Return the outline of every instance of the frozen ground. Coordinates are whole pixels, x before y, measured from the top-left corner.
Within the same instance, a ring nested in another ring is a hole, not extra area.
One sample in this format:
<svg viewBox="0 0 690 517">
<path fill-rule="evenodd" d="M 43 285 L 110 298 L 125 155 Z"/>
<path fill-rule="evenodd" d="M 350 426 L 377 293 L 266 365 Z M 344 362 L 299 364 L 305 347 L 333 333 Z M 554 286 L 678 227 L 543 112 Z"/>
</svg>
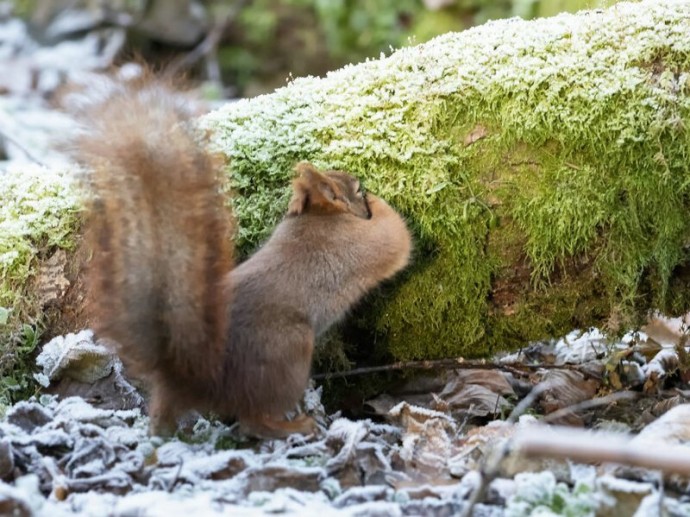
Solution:
<svg viewBox="0 0 690 517">
<path fill-rule="evenodd" d="M 515 435 L 552 429 L 539 422 L 570 407 L 580 423 L 609 430 L 605 438 L 647 450 L 687 444 L 690 412 L 681 392 L 672 397 L 660 389 L 646 408 L 651 413 L 674 408 L 656 422 L 639 414 L 625 422 L 608 418 L 607 409 L 582 407 L 582 400 L 594 398 L 579 370 L 595 370 L 629 349 L 628 359 L 640 361 L 638 385 L 667 378 L 673 349 L 662 347 L 647 363 L 641 357 L 646 342 L 632 335 L 617 343 L 608 342 L 597 330 L 573 334 L 559 341 L 533 345 L 520 356 L 502 358 L 514 370 L 519 361 L 541 360 L 563 365 L 563 369 L 537 369 L 530 374 L 537 386 L 550 382 L 539 398 L 534 396 L 529 410 L 538 415 L 517 417 L 514 403 L 521 395 L 514 372 L 469 369 L 438 375 L 446 383 L 435 395 L 432 383 L 425 399 L 418 388 L 414 397 L 404 391 L 384 395 L 386 403 L 372 401 L 371 408 L 378 408 L 377 422 L 366 420 L 354 421 L 324 412 L 318 389 L 309 389 L 302 407 L 318 421 L 321 430 L 315 436 L 266 441 L 248 440 L 235 427 L 193 417 L 176 439 L 148 437 L 148 420 L 139 408 L 143 400 L 123 376 L 119 362 L 85 332 L 54 339 L 38 358 L 39 378 L 49 389 L 68 379 L 80 379 L 83 385 L 111 382 L 118 388 L 110 394 L 116 401 L 98 400 L 99 408 L 79 397 L 48 395 L 12 406 L 0 424 L 0 514 L 27 515 L 185 515 L 190 514 L 285 515 L 461 515 L 472 503 L 474 515 L 639 515 L 686 515 L 690 514 L 687 480 L 679 475 L 661 477 L 658 471 L 575 465 L 562 458 L 525 457 L 513 449 Z M 496 405 L 503 398 L 513 416 L 506 421 L 487 410 L 491 392 Z M 477 487 L 482 487 L 483 496 L 470 504 Z M 111 403 L 131 409 L 103 409 Z M 643 429 L 632 441 L 633 430 Z M 665 491 L 658 490 L 663 478 Z"/>
</svg>

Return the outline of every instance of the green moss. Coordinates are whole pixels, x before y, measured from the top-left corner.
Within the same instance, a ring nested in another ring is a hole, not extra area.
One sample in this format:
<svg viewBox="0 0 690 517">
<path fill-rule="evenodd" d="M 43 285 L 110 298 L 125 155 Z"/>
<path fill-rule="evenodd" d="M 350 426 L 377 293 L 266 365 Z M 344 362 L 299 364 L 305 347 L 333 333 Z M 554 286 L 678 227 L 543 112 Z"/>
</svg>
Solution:
<svg viewBox="0 0 690 517">
<path fill-rule="evenodd" d="M 301 78 L 271 95 L 232 104 L 208 116 L 203 123 L 214 131 L 216 145 L 231 159 L 230 173 L 242 198 L 237 200 L 242 245 L 247 251 L 261 241 L 285 208 L 287 178 L 295 161 L 307 159 L 326 167 L 344 168 L 362 177 L 368 189 L 391 201 L 408 219 L 418 235 L 417 268 L 388 298 L 372 301 L 371 318 L 392 352 L 399 358 L 431 357 L 456 354 L 477 354 L 569 330 L 572 326 L 606 322 L 613 328 L 636 321 L 649 308 L 678 311 L 690 308 L 683 272 L 687 257 L 690 155 L 690 6 L 684 2 L 650 0 L 634 4 L 621 3 L 608 10 L 526 22 L 517 19 L 490 23 L 461 33 L 444 35 L 424 45 L 401 49 L 390 56 L 333 72 L 323 79 Z"/>
<path fill-rule="evenodd" d="M 50 257 L 56 249 L 73 249 L 78 234 L 80 203 L 71 176 L 65 173 L 32 166 L 25 166 L 0 173 L 0 295 L 0 311 L 3 315 L 0 324 L 0 404 L 6 403 L 13 398 L 12 393 L 27 389 L 33 367 L 27 362 L 36 345 L 43 320 L 43 312 L 35 282 L 40 262 Z"/>
</svg>

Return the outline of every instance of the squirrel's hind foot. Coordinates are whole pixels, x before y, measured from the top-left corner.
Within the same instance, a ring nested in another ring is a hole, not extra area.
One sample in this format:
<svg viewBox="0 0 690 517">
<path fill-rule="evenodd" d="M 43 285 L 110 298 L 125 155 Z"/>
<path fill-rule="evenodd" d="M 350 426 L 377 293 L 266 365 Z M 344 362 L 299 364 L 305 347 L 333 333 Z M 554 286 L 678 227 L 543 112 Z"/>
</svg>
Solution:
<svg viewBox="0 0 690 517">
<path fill-rule="evenodd" d="M 291 421 L 267 416 L 240 420 L 240 428 L 243 433 L 256 437 L 261 438 L 273 439 L 278 438 L 286 438 L 293 434 L 298 434 L 307 435 L 314 434 L 318 429 L 314 419 L 305 415 L 301 415 Z"/>
</svg>

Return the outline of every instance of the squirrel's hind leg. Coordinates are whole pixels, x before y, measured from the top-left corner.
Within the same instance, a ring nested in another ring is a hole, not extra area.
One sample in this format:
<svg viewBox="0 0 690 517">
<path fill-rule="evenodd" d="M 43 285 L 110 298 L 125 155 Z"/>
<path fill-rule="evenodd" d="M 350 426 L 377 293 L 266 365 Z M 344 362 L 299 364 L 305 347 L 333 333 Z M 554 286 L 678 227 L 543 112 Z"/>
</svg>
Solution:
<svg viewBox="0 0 690 517">
<path fill-rule="evenodd" d="M 150 422 L 149 427 L 149 435 L 156 436 L 169 437 L 174 435 L 177 430 L 177 421 L 180 414 L 174 400 L 170 397 L 168 392 L 160 384 L 155 383 L 152 387 L 148 408 L 149 418 Z"/>
</svg>

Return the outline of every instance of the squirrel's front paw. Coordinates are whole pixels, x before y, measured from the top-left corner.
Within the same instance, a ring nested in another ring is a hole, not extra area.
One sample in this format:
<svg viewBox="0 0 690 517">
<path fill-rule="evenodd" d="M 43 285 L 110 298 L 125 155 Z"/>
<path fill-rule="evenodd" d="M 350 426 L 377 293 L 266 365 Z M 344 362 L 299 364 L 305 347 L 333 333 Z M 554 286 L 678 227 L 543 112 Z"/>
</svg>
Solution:
<svg viewBox="0 0 690 517">
<path fill-rule="evenodd" d="M 367 196 L 367 204 L 371 215 L 370 219 L 373 219 L 391 211 L 391 209 L 387 203 L 382 199 L 372 194 L 368 193 Z"/>
</svg>

